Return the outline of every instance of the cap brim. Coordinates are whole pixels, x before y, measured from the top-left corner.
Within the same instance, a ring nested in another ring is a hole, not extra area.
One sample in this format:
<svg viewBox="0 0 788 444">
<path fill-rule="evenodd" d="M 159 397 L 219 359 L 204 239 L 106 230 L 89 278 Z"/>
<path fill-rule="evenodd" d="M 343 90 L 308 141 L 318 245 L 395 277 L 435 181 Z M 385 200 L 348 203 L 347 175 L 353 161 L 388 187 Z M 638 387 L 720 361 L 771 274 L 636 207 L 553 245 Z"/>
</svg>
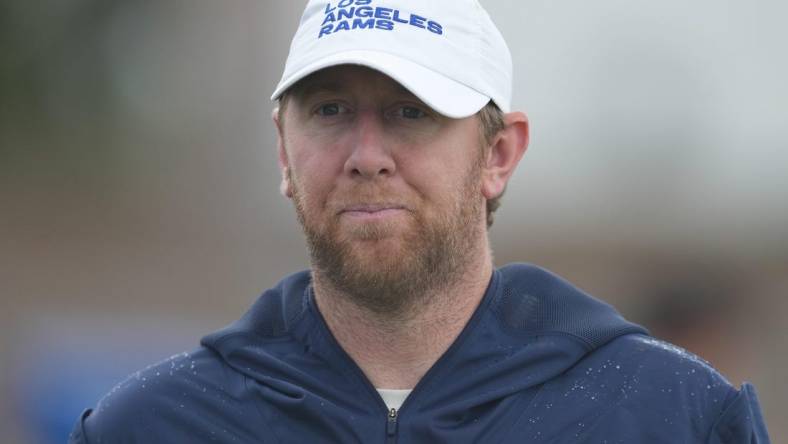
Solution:
<svg viewBox="0 0 788 444">
<path fill-rule="evenodd" d="M 416 63 L 388 53 L 365 50 L 355 50 L 332 54 L 308 65 L 283 78 L 272 95 L 271 100 L 279 98 L 284 91 L 303 78 L 321 69 L 344 64 L 362 65 L 377 70 L 387 75 L 402 85 L 427 105 L 439 113 L 451 118 L 465 118 L 476 113 L 490 101 L 489 97 L 456 81 Z"/>
</svg>

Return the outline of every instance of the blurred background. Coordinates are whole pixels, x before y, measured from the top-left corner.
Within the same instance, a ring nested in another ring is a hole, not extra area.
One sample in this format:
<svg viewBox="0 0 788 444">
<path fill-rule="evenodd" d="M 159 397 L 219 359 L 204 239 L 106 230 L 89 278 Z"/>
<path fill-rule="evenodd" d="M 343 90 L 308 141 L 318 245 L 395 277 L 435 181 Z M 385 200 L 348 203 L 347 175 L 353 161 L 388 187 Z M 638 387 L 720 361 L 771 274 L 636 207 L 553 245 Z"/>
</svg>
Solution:
<svg viewBox="0 0 788 444">
<path fill-rule="evenodd" d="M 307 266 L 306 248 L 289 202 L 279 195 L 270 94 L 278 80 L 304 1 L 164 0 L 154 2 L 105 0 L 7 1 L 0 3 L 0 407 L 0 426 L 6 443 L 63 443 L 77 416 L 128 373 L 196 345 L 200 337 L 237 319 L 260 293 L 284 275 Z M 515 65 L 514 106 L 527 112 L 532 124 L 532 144 L 510 186 L 491 233 L 497 262 L 530 261 L 561 274 L 663 337 L 705 357 L 737 385 L 746 380 L 756 383 L 774 443 L 788 439 L 788 423 L 781 411 L 788 399 L 785 336 L 788 330 L 788 61 L 786 54 L 788 3 L 775 0 L 670 0 L 526 1 L 482 0 L 511 46 Z"/>
</svg>

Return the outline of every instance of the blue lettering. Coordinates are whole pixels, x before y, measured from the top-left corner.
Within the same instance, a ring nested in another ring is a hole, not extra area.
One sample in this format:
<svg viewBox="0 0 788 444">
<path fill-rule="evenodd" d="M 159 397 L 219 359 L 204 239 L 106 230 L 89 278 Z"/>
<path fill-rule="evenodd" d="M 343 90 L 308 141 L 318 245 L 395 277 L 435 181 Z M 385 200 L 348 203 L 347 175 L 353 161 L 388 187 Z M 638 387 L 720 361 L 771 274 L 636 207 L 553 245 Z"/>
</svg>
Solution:
<svg viewBox="0 0 788 444">
<path fill-rule="evenodd" d="M 443 30 L 442 26 L 438 23 L 433 21 L 429 21 L 427 27 L 428 30 L 436 34 L 441 35 L 443 34 Z"/>
<path fill-rule="evenodd" d="M 376 29 L 391 31 L 394 29 L 394 22 L 393 22 L 386 20 L 377 20 L 376 25 Z"/>
<path fill-rule="evenodd" d="M 387 20 L 391 20 L 391 14 L 393 10 L 391 8 L 377 7 L 376 6 L 375 13 L 375 17 L 381 19 Z"/>
<path fill-rule="evenodd" d="M 394 10 L 393 13 L 393 21 L 401 23 L 408 23 L 408 20 L 401 19 L 399 16 L 400 12 L 399 10 Z"/>
<path fill-rule="evenodd" d="M 410 24 L 417 27 L 421 28 L 425 28 L 424 22 L 426 21 L 426 18 L 416 15 L 411 15 L 410 20 Z"/>
<path fill-rule="evenodd" d="M 352 29 L 373 29 L 375 24 L 375 20 L 374 18 L 370 18 L 366 20 L 360 18 L 356 18 L 355 20 L 354 18 Z"/>
<path fill-rule="evenodd" d="M 348 19 L 354 18 L 353 17 L 355 12 L 355 8 L 351 8 L 349 9 L 341 9 L 338 11 L 337 20 Z"/>
<path fill-rule="evenodd" d="M 335 32 L 337 31 L 344 30 L 348 30 L 350 29 L 349 22 L 347 21 L 340 21 L 334 30 Z"/>
<path fill-rule="evenodd" d="M 356 8 L 356 16 L 359 17 L 372 17 L 374 12 L 373 8 L 366 6 L 362 7 Z"/>
<path fill-rule="evenodd" d="M 333 25 L 326 25 L 328 26 L 323 26 L 320 31 L 318 38 L 320 38 L 325 35 L 328 35 L 332 33 Z"/>
<path fill-rule="evenodd" d="M 336 19 L 333 12 L 327 14 L 322 24 L 322 25 L 326 25 L 328 23 L 335 22 L 336 20 Z"/>
<path fill-rule="evenodd" d="M 343 30 L 372 29 L 391 31 L 395 29 L 397 23 L 401 23 L 424 29 L 438 35 L 443 35 L 444 29 L 440 23 L 418 15 L 391 8 L 367 6 L 371 4 L 374 0 L 338 0 L 335 6 L 328 2 L 325 9 L 325 16 L 319 33 L 318 38 Z"/>
</svg>

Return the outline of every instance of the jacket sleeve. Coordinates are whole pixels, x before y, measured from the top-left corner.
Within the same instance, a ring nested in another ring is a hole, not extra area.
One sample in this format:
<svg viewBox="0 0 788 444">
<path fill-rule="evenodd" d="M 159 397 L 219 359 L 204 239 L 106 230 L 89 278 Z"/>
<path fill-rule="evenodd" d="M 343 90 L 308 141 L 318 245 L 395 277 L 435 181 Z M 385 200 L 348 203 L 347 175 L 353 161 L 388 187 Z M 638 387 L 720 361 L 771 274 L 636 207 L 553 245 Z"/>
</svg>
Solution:
<svg viewBox="0 0 788 444">
<path fill-rule="evenodd" d="M 744 383 L 740 391 L 730 404 L 721 414 L 714 424 L 707 442 L 709 444 L 771 444 L 763 418 L 754 386 L 749 383 Z"/>
</svg>

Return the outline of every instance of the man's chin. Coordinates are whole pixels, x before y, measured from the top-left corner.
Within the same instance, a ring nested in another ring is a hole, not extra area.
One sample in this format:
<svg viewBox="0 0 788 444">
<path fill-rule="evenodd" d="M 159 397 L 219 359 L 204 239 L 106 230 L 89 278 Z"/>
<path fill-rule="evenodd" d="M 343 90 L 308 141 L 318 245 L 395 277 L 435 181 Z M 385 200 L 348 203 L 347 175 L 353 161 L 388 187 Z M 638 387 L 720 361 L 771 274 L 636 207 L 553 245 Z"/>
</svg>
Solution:
<svg viewBox="0 0 788 444">
<path fill-rule="evenodd" d="M 403 307 L 408 305 L 424 286 L 414 284 L 424 282 L 423 276 L 424 268 L 412 254 L 403 254 L 402 250 L 395 253 L 381 249 L 366 249 L 362 251 L 356 250 L 348 253 L 343 259 L 342 272 L 328 276 L 334 286 L 359 304 L 377 312 L 386 313 L 395 313 Z"/>
<path fill-rule="evenodd" d="M 405 238 L 410 227 L 401 223 L 385 222 L 374 222 L 372 223 L 346 223 L 340 225 L 339 236 L 344 243 L 360 243 L 370 245 L 376 243 L 402 242 Z"/>
<path fill-rule="evenodd" d="M 369 268 L 371 273 L 378 273 L 385 270 L 390 270 L 407 262 L 414 253 L 403 243 L 400 236 L 390 235 L 354 239 L 345 241 L 345 261 L 356 264 L 353 268 L 358 269 L 365 269 Z"/>
</svg>

